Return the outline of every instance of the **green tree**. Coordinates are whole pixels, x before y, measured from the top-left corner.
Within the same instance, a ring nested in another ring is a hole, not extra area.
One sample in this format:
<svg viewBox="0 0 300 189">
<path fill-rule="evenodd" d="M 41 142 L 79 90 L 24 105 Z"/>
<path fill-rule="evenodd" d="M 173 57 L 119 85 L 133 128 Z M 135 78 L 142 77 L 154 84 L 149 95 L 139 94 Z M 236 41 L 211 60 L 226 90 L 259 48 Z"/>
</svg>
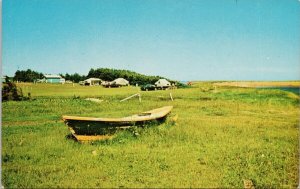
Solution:
<svg viewBox="0 0 300 189">
<path fill-rule="evenodd" d="M 137 84 L 140 85 L 149 84 L 147 83 L 153 84 L 159 79 L 163 78 L 164 77 L 156 76 L 148 76 L 131 71 L 127 70 L 112 69 L 106 68 L 100 68 L 96 69 L 91 69 L 88 74 L 87 77 L 94 77 L 99 78 L 106 81 L 111 81 L 117 78 L 123 78 L 127 80 L 133 85 Z"/>
<path fill-rule="evenodd" d="M 29 69 L 25 70 L 20 70 L 22 71 L 18 70 L 16 71 L 14 76 L 13 79 L 14 81 L 29 82 L 33 82 L 38 79 L 42 79 L 44 75 L 41 73 L 30 70 L 32 69 Z"/>
<path fill-rule="evenodd" d="M 80 81 L 87 79 L 86 78 L 86 76 L 78 74 L 79 73 L 71 74 L 66 73 L 63 77 L 66 79 L 64 80 L 69 80 L 74 82 L 77 83 Z"/>
</svg>

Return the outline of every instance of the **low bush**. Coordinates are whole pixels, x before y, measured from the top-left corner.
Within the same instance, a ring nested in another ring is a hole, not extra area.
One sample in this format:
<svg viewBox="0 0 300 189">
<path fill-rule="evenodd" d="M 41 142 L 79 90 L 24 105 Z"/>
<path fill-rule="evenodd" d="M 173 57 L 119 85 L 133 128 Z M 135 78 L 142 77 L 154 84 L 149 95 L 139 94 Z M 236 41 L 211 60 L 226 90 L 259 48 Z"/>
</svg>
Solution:
<svg viewBox="0 0 300 189">
<path fill-rule="evenodd" d="M 27 100 L 30 98 L 28 97 L 24 97 L 23 94 L 22 89 L 17 87 L 15 83 L 8 81 L 7 81 L 3 84 L 2 91 L 2 101 L 6 101 L 15 100 L 13 101 Z"/>
</svg>

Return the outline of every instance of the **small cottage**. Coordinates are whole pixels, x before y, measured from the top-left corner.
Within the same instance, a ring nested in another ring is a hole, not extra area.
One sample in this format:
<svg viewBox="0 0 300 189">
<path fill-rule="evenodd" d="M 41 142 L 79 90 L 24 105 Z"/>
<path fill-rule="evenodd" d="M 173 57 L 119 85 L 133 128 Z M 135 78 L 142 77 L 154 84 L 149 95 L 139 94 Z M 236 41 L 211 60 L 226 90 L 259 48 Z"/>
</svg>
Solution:
<svg viewBox="0 0 300 189">
<path fill-rule="evenodd" d="M 91 78 L 84 80 L 84 85 L 91 86 L 100 85 L 102 81 L 101 79 L 97 78 Z"/>
<path fill-rule="evenodd" d="M 171 83 L 165 79 L 160 79 L 156 82 L 155 83 L 156 87 L 167 88 L 171 87 Z"/>
<path fill-rule="evenodd" d="M 44 75 L 44 80 L 43 78 L 44 82 L 49 83 L 65 83 L 65 79 L 63 78 L 59 75 Z"/>
<path fill-rule="evenodd" d="M 129 85 L 129 81 L 125 80 L 127 79 L 122 78 L 118 78 L 111 82 L 113 85 L 122 86 L 128 86 Z"/>
</svg>

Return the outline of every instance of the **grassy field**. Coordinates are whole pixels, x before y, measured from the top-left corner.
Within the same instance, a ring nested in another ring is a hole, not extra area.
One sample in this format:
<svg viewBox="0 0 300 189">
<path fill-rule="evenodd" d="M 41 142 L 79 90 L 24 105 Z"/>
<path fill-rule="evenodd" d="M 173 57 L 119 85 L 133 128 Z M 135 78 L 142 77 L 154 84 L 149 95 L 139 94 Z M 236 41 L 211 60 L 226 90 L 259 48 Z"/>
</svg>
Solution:
<svg viewBox="0 0 300 189">
<path fill-rule="evenodd" d="M 278 87 L 300 87 L 300 81 L 254 81 L 244 81 L 242 82 L 219 82 L 214 84 L 214 85 L 219 86 L 226 86 L 243 87 L 261 87 L 265 86 Z"/>
<path fill-rule="evenodd" d="M 229 187 L 242 188 L 244 179 L 252 180 L 256 188 L 293 188 L 297 187 L 299 176 L 298 164 L 299 154 L 299 96 L 285 91 L 264 89 L 214 87 L 210 82 L 197 82 L 192 88 L 163 91 L 141 92 L 137 87 L 129 87 L 110 89 L 99 87 L 87 87 L 75 85 L 27 84 L 18 84 L 26 95 L 29 91 L 34 100 L 17 102 L 10 101 L 2 103 L 2 182 L 5 187 L 12 188 L 36 188 L 61 187 L 65 188 L 126 187 L 191 187 L 204 188 Z M 86 144 L 81 144 L 68 138 L 69 131 L 61 119 L 61 115 L 75 115 L 109 117 L 125 116 L 159 107 L 172 104 L 174 108 L 170 117 L 177 114 L 179 118 L 174 126 L 169 120 L 158 126 L 153 125 L 144 129 L 136 128 L 125 131 L 120 131 L 114 139 Z M 137 92 L 141 93 L 142 99 L 141 104 L 136 97 L 120 104 L 120 100 Z M 92 97 L 104 100 L 101 104 L 83 100 L 87 97 Z M 169 95 L 170 91 L 175 101 L 171 101 Z"/>
</svg>

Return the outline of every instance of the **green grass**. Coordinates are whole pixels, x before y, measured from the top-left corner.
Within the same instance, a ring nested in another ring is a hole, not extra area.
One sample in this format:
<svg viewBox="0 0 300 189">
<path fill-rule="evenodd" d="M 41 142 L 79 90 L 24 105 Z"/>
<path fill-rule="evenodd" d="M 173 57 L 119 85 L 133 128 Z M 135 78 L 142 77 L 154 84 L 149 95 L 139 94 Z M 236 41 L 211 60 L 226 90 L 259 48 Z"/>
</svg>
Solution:
<svg viewBox="0 0 300 189">
<path fill-rule="evenodd" d="M 129 87 L 110 89 L 99 87 L 87 87 L 75 85 L 27 84 L 20 84 L 26 95 L 29 91 L 35 100 L 16 102 L 2 102 L 2 183 L 9 188 L 19 188 L 78 187 L 82 188 L 111 187 L 193 187 L 201 188 L 216 187 L 243 187 L 243 179 L 251 179 L 257 188 L 296 188 L 299 176 L 298 164 L 299 154 L 299 97 L 285 91 L 273 90 L 233 88 L 215 88 L 208 82 L 198 84 L 192 88 L 163 91 L 140 92 L 137 87 Z M 61 115 L 74 115 L 108 117 L 116 117 L 125 116 L 159 107 L 166 105 L 174 105 L 172 115 L 178 114 L 178 120 L 174 126 L 169 120 L 159 126 L 153 125 L 144 129 L 135 128 L 119 132 L 113 140 L 101 141 L 88 144 L 81 144 L 67 138 L 69 131 L 61 119 Z M 120 104 L 119 100 L 138 92 L 143 96 L 141 104 L 136 97 Z M 87 97 L 94 97 L 104 100 L 101 104 L 83 100 Z M 171 101 L 169 95 L 170 91 L 175 101 Z"/>
</svg>

